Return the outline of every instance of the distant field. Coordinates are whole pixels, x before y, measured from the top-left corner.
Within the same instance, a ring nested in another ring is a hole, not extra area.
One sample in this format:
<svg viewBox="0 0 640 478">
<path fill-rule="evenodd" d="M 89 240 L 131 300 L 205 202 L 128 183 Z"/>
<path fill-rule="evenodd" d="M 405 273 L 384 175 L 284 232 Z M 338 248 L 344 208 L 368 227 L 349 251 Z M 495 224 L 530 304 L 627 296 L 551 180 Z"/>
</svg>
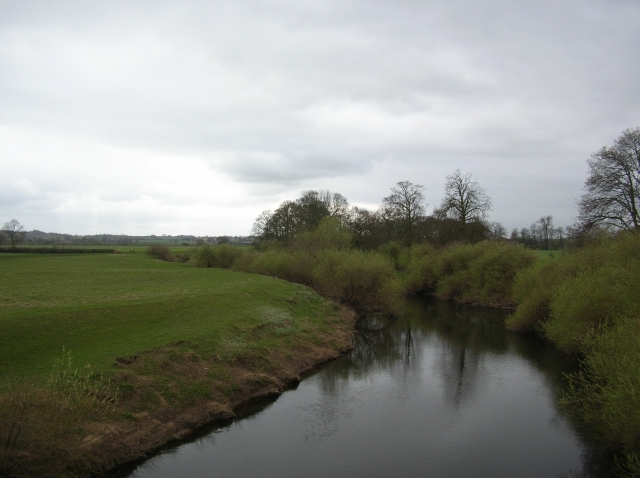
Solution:
<svg viewBox="0 0 640 478">
<path fill-rule="evenodd" d="M 117 357 L 127 356 L 180 340 L 193 340 L 213 349 L 219 341 L 228 339 L 230 333 L 282 316 L 313 322 L 315 327 L 324 327 L 322 318 L 335 313 L 333 304 L 300 286 L 268 277 L 217 269 L 200 269 L 183 264 L 162 262 L 142 254 L 123 254 L 77 254 L 73 255 L 0 254 L 0 383 L 10 375 L 43 375 L 49 372 L 54 358 L 62 356 L 62 347 L 71 352 L 77 367 L 89 363 L 95 368 L 104 370 L 111 367 Z M 144 247 L 121 247 L 140 252 Z"/>
<path fill-rule="evenodd" d="M 564 252 L 560 250 L 536 250 L 534 251 L 539 257 L 540 258 L 544 258 L 555 257 L 559 256 Z"/>
</svg>

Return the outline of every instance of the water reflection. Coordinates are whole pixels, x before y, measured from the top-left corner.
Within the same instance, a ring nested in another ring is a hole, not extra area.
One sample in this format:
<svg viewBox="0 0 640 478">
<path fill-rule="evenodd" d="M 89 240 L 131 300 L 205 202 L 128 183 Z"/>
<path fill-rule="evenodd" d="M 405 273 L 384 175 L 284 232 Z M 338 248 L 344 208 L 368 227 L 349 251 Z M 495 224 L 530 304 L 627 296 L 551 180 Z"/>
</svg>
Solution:
<svg viewBox="0 0 640 478">
<path fill-rule="evenodd" d="M 395 321 L 372 315 L 361 320 L 352 353 L 326 366 L 274 402 L 248 408 L 241 419 L 193 443 L 173 449 L 171 454 L 157 457 L 134 471 L 134 477 L 297 476 L 607 476 L 606 457 L 555 408 L 555 396 L 564 385 L 563 374 L 574 369 L 575 364 L 535 337 L 509 333 L 504 330 L 505 312 L 417 298 L 407 301 L 406 313 Z"/>
</svg>

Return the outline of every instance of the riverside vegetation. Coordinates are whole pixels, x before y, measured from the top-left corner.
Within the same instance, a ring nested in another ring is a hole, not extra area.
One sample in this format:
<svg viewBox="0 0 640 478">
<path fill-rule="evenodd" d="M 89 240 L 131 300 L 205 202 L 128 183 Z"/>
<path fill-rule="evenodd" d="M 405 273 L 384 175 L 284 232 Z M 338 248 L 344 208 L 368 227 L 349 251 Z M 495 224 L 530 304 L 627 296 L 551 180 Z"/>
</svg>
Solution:
<svg viewBox="0 0 640 478">
<path fill-rule="evenodd" d="M 561 399 L 561 404 L 569 414 L 591 427 L 617 454 L 619 474 L 634 476 L 640 474 L 640 340 L 640 234 L 624 233 L 594 240 L 584 247 L 554 255 L 540 255 L 519 245 L 503 241 L 484 241 L 473 244 L 455 244 L 437 249 L 426 243 L 407 247 L 388 242 L 375 251 L 366 252 L 352 248 L 352 235 L 335 220 L 325 218 L 316 231 L 301 234 L 287 246 L 276 243 L 263 244 L 261 251 L 232 248 L 226 245 L 200 248 L 192 260 L 200 267 L 219 267 L 268 275 L 307 285 L 322 294 L 361 312 L 376 310 L 391 313 L 397 312 L 403 294 L 427 292 L 440 298 L 514 309 L 505 326 L 512 331 L 538 333 L 567 353 L 581 357 L 581 371 L 568 377 L 571 386 Z"/>
<path fill-rule="evenodd" d="M 353 315 L 346 311 L 400 313 L 405 294 L 427 292 L 440 298 L 514 309 L 505 326 L 514 331 L 540 333 L 561 349 L 582 358 L 582 370 L 569 377 L 570 387 L 560 400 L 567 412 L 590 426 L 619 453 L 619 473 L 637 475 L 640 421 L 637 393 L 640 385 L 640 334 L 638 330 L 640 236 L 630 233 L 599 239 L 580 249 L 544 256 L 508 241 L 484 241 L 436 248 L 426 243 L 405 246 L 391 241 L 372 251 L 356 249 L 352 233 L 333 218 L 324 218 L 317 229 L 300 234 L 288 244 L 268 242 L 255 249 L 222 245 L 172 251 L 163 246 L 148 249 L 154 261 L 140 254 L 56 256 L 4 255 L 3 280 L 11 285 L 1 298 L 2 315 L 0 377 L 4 386 L 0 410 L 6 443 L 2 465 L 7 477 L 46 463 L 51 476 L 96 472 L 137 456 L 124 450 L 135 442 L 137 455 L 149 451 L 165 440 L 178 436 L 210 420 L 232 416 L 233 404 L 254 392 L 274 392 L 298 376 L 299 369 L 333 356 L 348 347 Z M 72 351 L 77 370 L 66 355 L 57 362 L 57 370 L 51 373 L 51 356 L 61 357 L 61 343 Z M 310 289 L 334 301 L 329 303 Z M 349 308 L 337 308 L 336 301 Z"/>
</svg>

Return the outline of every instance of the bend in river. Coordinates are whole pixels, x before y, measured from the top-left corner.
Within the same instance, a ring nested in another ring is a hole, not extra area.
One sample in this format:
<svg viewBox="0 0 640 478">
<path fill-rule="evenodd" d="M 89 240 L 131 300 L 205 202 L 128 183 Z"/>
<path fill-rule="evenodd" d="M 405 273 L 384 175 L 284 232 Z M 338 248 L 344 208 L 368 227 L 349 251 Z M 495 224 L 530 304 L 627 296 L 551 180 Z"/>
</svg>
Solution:
<svg viewBox="0 0 640 478">
<path fill-rule="evenodd" d="M 536 337 L 505 332 L 503 324 L 504 312 L 424 298 L 409 298 L 404 316 L 392 321 L 376 317 L 362 318 L 352 353 L 322 367 L 275 401 L 257 404 L 242 411 L 243 418 L 221 428 L 205 430 L 196 439 L 166 448 L 145 462 L 120 470 L 119 476 L 142 477 L 363 477 L 412 476 L 503 477 L 607 476 L 607 456 L 591 443 L 586 432 L 578 430 L 557 408 L 554 401 L 564 385 L 563 373 L 575 370 L 576 364 Z"/>
</svg>

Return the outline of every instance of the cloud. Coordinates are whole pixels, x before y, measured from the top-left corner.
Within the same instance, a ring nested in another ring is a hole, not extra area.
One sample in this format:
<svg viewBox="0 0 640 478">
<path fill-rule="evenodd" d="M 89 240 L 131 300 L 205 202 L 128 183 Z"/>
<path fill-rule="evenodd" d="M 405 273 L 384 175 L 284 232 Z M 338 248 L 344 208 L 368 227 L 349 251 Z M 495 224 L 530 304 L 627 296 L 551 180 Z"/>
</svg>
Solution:
<svg viewBox="0 0 640 478">
<path fill-rule="evenodd" d="M 554 214 L 557 223 L 570 223 L 585 175 L 584 162 L 594 150 L 612 142 L 623 129 L 640 125 L 640 63 L 637 59 L 640 7 L 635 1 L 577 0 L 524 3 L 500 0 L 411 1 L 353 0 L 304 3 L 289 1 L 262 2 L 138 1 L 109 3 L 2 1 L 0 12 L 0 214 L 79 231 L 88 224 L 118 226 L 158 233 L 201 231 L 223 234 L 246 234 L 256 214 L 308 188 L 337 190 L 357 204 L 378 204 L 395 182 L 407 179 L 427 186 L 431 205 L 439 202 L 445 175 L 459 167 L 476 174 L 494 198 L 493 219 L 524 226 L 543 214 Z"/>
</svg>

